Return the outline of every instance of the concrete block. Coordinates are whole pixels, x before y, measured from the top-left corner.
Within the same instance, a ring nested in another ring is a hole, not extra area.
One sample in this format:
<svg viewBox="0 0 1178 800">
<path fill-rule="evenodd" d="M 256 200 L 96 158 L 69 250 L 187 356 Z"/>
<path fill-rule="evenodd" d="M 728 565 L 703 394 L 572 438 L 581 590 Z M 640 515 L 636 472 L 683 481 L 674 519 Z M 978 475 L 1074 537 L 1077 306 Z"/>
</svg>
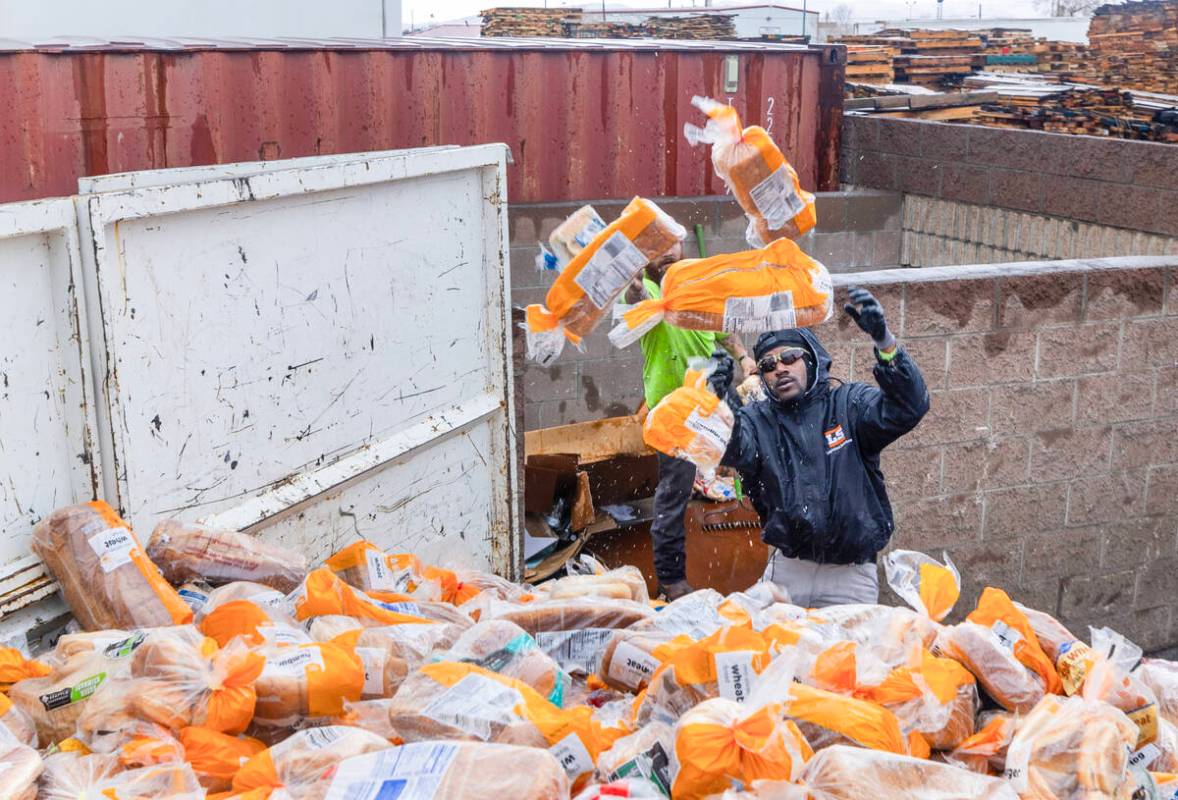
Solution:
<svg viewBox="0 0 1178 800">
<path fill-rule="evenodd" d="M 1057 274 L 1049 276 L 1024 276 L 1000 279 L 998 289 L 998 326 L 1005 328 L 1030 328 L 1053 324 L 1074 323 L 1079 320 L 1083 295 L 1083 274 Z M 1007 251 L 999 251 L 1000 257 L 1006 257 Z"/>
<path fill-rule="evenodd" d="M 986 438 L 990 433 L 988 425 L 989 405 L 989 391 L 984 388 L 968 389 L 930 392 L 931 411 L 927 419 L 936 423 L 928 426 L 920 426 L 905 438 L 906 445 L 915 446 L 973 441 Z"/>
<path fill-rule="evenodd" d="M 1154 371 L 1155 377 L 1155 383 L 1153 415 L 1160 416 L 1178 414 L 1178 369 L 1161 369 Z"/>
<path fill-rule="evenodd" d="M 1023 172 L 1007 169 L 991 168 L 989 178 L 989 191 L 986 202 L 991 205 L 1023 211 L 1040 212 L 1043 208 L 1043 196 L 1042 175 L 1037 172 Z"/>
<path fill-rule="evenodd" d="M 954 283 L 929 283 L 908 285 L 905 336 L 915 336 L 942 333 L 961 333 L 990 330 L 993 320 L 992 292 L 985 290 L 992 284 L 987 280 L 979 284 L 983 290 L 965 291 L 965 287 Z"/>
<path fill-rule="evenodd" d="M 1165 290 L 1166 270 L 1135 270 L 1129 271 L 1112 270 L 1091 272 L 1087 277 L 1085 317 L 1091 320 L 1160 315 L 1162 311 Z"/>
<path fill-rule="evenodd" d="M 1100 567 L 1105 570 L 1116 570 L 1136 568 L 1160 559 L 1173 558 L 1176 553 L 1176 523 L 1173 517 L 1156 517 L 1114 521 L 1098 527 L 1101 539 Z"/>
<path fill-rule="evenodd" d="M 846 209 L 845 213 L 846 227 L 851 230 L 862 231 L 895 230 L 902 227 L 904 196 L 897 192 L 875 192 L 857 192 L 846 195 Z"/>
<path fill-rule="evenodd" d="M 1023 575 L 1023 564 L 1024 558 L 1022 543 L 1018 541 L 998 542 L 982 542 L 959 545 L 949 548 L 949 555 L 963 576 L 969 576 L 968 580 L 974 585 L 983 586 L 992 586 L 1006 590 L 1012 590 L 1021 583 Z"/>
<path fill-rule="evenodd" d="M 1067 530 L 1052 530 L 1030 535 L 1026 538 L 1024 547 L 1026 571 L 1041 576 L 1051 576 L 1063 579 L 1076 576 L 1099 574 L 1101 570 L 1102 531 L 1098 526 Z"/>
<path fill-rule="evenodd" d="M 1086 619 L 1103 617 L 1132 607 L 1135 595 L 1136 573 L 1132 569 L 1092 576 L 1075 576 L 1063 579 L 1060 606 L 1069 620 L 1076 618 Z"/>
<path fill-rule="evenodd" d="M 1156 464 L 1178 463 L 1178 417 L 1163 417 L 1118 425 L 1115 430 L 1112 448 L 1112 465 L 1114 469 L 1144 468 Z"/>
<path fill-rule="evenodd" d="M 1153 415 L 1153 393 L 1154 375 L 1149 372 L 1140 373 L 1120 372 L 1112 379 L 1106 376 L 1093 376 L 1080 378 L 1077 382 L 1078 388 L 1076 407 L 1077 423 L 1083 425 L 1106 425 L 1149 418 Z"/>
<path fill-rule="evenodd" d="M 896 518 L 895 542 L 898 547 L 928 551 L 945 547 L 975 542 L 979 539 L 981 520 L 981 500 L 975 493 L 943 497 L 925 498 L 898 506 L 895 510 Z"/>
<path fill-rule="evenodd" d="M 1016 332 L 1005 330 L 957 336 L 950 339 L 949 356 L 949 383 L 952 388 L 996 384 L 1029 382 L 1034 377 L 1036 356 L 1036 341 L 1034 332 Z"/>
<path fill-rule="evenodd" d="M 984 440 L 959 444 L 946 445 L 944 449 L 943 492 L 957 493 L 999 488 L 1025 484 L 1028 479 L 1029 451 L 1029 440 L 1020 437 L 1002 438 L 991 437 Z"/>
<path fill-rule="evenodd" d="M 1178 558 L 1164 558 L 1145 565 L 1137 575 L 1135 608 L 1144 608 L 1173 602 L 1174 597 L 1178 595 Z"/>
<path fill-rule="evenodd" d="M 1100 194 L 1104 185 L 1100 181 L 1078 178 L 1044 176 L 1043 181 L 1043 192 L 1044 200 L 1042 209 L 1045 214 L 1067 219 L 1093 222 L 1100 221 Z"/>
<path fill-rule="evenodd" d="M 530 362 L 524 367 L 524 403 L 554 400 L 568 400 L 577 396 L 579 381 L 578 364 L 574 361 L 562 361 L 548 367 L 543 367 Z"/>
<path fill-rule="evenodd" d="M 1123 369 L 1140 369 L 1144 367 L 1171 367 L 1178 366 L 1178 318 L 1166 317 L 1157 319 L 1130 321 L 1125 327 L 1121 359 Z"/>
<path fill-rule="evenodd" d="M 881 466 L 886 479 L 889 496 L 893 501 L 906 501 L 939 495 L 941 491 L 942 451 L 939 446 L 916 448 L 906 448 L 888 447 L 881 455 Z"/>
<path fill-rule="evenodd" d="M 1111 475 L 1097 475 L 1077 479 L 1071 483 L 1067 517 L 1069 526 L 1109 522 L 1140 516 L 1144 513 L 1145 477 L 1144 470 L 1115 472 Z"/>
<path fill-rule="evenodd" d="M 895 230 L 883 230 L 874 232 L 872 239 L 873 247 L 871 262 L 875 267 L 886 268 L 902 264 L 901 244 L 904 237 L 903 231 Z"/>
<path fill-rule="evenodd" d="M 1162 215 L 1175 213 L 1173 207 L 1162 209 L 1159 204 L 1159 194 L 1155 188 L 1142 186 L 1110 184 L 1104 184 L 1099 197 L 1099 221 L 1106 225 L 1131 229 L 1161 232 L 1160 228 Z"/>
<path fill-rule="evenodd" d="M 1112 428 L 1061 427 L 1057 429 L 1037 432 L 1031 436 L 1031 478 L 1037 482 L 1048 482 L 1092 475 L 1104 475 L 1109 471 Z"/>
<path fill-rule="evenodd" d="M 1039 355 L 1037 377 L 1048 378 L 1075 376 L 1114 371 L 1117 366 L 1119 327 L 1118 323 L 1092 323 L 1075 327 L 1042 329 L 1038 333 L 1038 343 Z"/>
<path fill-rule="evenodd" d="M 1067 485 L 1062 483 L 1044 485 L 1013 487 L 985 493 L 985 519 L 983 538 L 989 540 L 1006 540 L 1024 537 L 1035 532 L 1063 528 L 1066 517 Z"/>
</svg>

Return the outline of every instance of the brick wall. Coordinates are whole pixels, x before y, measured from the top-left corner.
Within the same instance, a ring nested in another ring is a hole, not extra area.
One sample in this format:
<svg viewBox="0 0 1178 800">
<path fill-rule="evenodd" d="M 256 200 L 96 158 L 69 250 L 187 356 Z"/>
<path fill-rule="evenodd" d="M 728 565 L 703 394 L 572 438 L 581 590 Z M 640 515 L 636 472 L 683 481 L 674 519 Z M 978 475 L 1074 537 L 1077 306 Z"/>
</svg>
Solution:
<svg viewBox="0 0 1178 800">
<path fill-rule="evenodd" d="M 1165 144 L 930 122 L 900 118 L 849 115 L 844 118 L 842 149 L 840 155 L 840 179 L 844 184 L 888 190 L 1170 236 L 1178 236 L 1178 148 Z"/>
<path fill-rule="evenodd" d="M 932 409 L 918 429 L 885 451 L 883 465 L 898 522 L 894 545 L 936 553 L 947 549 L 964 576 L 966 588 L 959 608 L 970 609 L 983 585 L 996 585 L 1082 631 L 1087 624 L 1109 624 L 1151 651 L 1178 642 L 1178 394 L 1178 258 L 1157 257 L 883 271 L 854 276 L 881 298 L 894 328 L 923 370 L 932 392 Z M 815 330 L 832 352 L 837 377 L 871 381 L 871 344 L 843 318 Z"/>
<path fill-rule="evenodd" d="M 522 372 L 524 427 L 533 429 L 633 412 L 642 402 L 641 370 L 642 358 L 637 344 L 623 351 L 612 347 L 606 337 L 608 324 L 604 322 L 586 342 L 584 353 L 568 346 L 556 364 L 546 369 L 517 359 L 517 372 Z M 901 197 L 894 192 L 872 191 L 820 193 L 817 202 L 818 228 L 798 242 L 804 250 L 828 266 L 832 272 L 853 271 L 900 264 L 901 240 Z M 555 274 L 536 271 L 534 264 L 538 240 L 546 240 L 552 230 L 581 204 L 523 204 L 510 207 L 510 254 L 513 303 L 518 306 L 542 301 Z M 696 256 L 694 225 L 703 225 L 706 251 L 710 254 L 748 249 L 744 234 L 747 221 L 731 197 L 681 198 L 659 200 L 660 206 L 689 230 L 686 254 Z M 610 220 L 620 214 L 624 201 L 591 201 L 605 219 Z"/>
</svg>

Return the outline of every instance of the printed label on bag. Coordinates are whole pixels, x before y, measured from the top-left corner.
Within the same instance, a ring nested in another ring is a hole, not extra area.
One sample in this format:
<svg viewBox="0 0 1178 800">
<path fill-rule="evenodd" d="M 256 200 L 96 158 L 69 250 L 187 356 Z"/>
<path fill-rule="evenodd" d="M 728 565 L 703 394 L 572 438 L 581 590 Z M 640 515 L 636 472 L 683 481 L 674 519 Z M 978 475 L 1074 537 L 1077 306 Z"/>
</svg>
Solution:
<svg viewBox="0 0 1178 800">
<path fill-rule="evenodd" d="M 628 687 L 636 689 L 649 681 L 653 673 L 658 667 L 660 662 L 649 653 L 627 642 L 620 642 L 614 650 L 608 671 L 608 677 Z"/>
<path fill-rule="evenodd" d="M 519 718 L 514 709 L 524 701 L 517 690 L 479 674 L 471 674 L 464 677 L 425 707 L 420 713 L 440 723 L 453 727 L 475 736 L 484 741 L 491 738 L 493 725 L 508 725 Z"/>
<path fill-rule="evenodd" d="M 597 250 L 575 277 L 574 281 L 598 309 L 604 309 L 622 288 L 633 279 L 638 272 L 649 260 L 642 253 L 621 231 L 615 231 Z"/>
<path fill-rule="evenodd" d="M 98 557 L 100 566 L 104 573 L 109 573 L 118 568 L 132 562 L 132 553 L 136 547 L 136 543 L 129 529 L 124 527 L 117 527 L 104 530 L 88 538 L 88 543 Z"/>
<path fill-rule="evenodd" d="M 708 448 L 723 453 L 731 436 L 731 428 L 717 412 L 704 416 L 697 407 L 687 418 L 684 422 L 685 427 L 704 440 Z"/>
<path fill-rule="evenodd" d="M 1013 652 L 1017 643 L 1023 641 L 1023 637 L 1021 633 L 1001 620 L 996 620 L 991 627 L 991 631 L 998 643 L 1008 650 Z"/>
<path fill-rule="evenodd" d="M 414 602 L 396 602 L 390 603 L 373 600 L 379 607 L 390 612 L 412 616 L 422 616 L 420 606 Z"/>
<path fill-rule="evenodd" d="M 386 560 L 385 555 L 378 550 L 365 550 L 369 583 L 374 590 L 390 591 L 395 588 L 395 581 L 393 573 Z"/>
<path fill-rule="evenodd" d="M 303 630 L 286 625 L 263 625 L 255 629 L 267 644 L 282 645 L 296 645 L 311 644 L 313 640 Z"/>
<path fill-rule="evenodd" d="M 84 680 L 73 686 L 61 689 L 38 697 L 46 711 L 48 711 L 88 699 L 104 683 L 108 673 L 101 672 Z"/>
<path fill-rule="evenodd" d="M 411 743 L 377 752 L 350 758 L 341 762 L 332 778 L 325 800 L 437 800 L 442 780 L 458 751 L 458 745 L 446 743 Z"/>
<path fill-rule="evenodd" d="M 1148 769 L 1156 760 L 1161 755 L 1161 751 L 1156 745 L 1151 743 L 1146 745 L 1135 751 L 1130 756 L 1129 763 L 1131 767 L 1139 767 L 1143 769 Z"/>
<path fill-rule="evenodd" d="M 194 612 L 200 612 L 204 608 L 208 601 L 208 594 L 200 591 L 186 588 L 181 588 L 176 591 L 179 595 Z"/>
<path fill-rule="evenodd" d="M 1010 783 L 1015 792 L 1020 795 L 1026 792 L 1028 787 L 1028 768 L 1032 747 L 1034 740 L 1030 737 L 1021 738 L 1016 737 L 1009 747 L 1004 772 L 1004 776 Z"/>
<path fill-rule="evenodd" d="M 790 328 L 795 328 L 797 319 L 791 291 L 789 290 L 762 296 L 746 297 L 730 297 L 725 302 L 722 328 L 725 332 L 736 333 L 753 333 Z"/>
<path fill-rule="evenodd" d="M 563 739 L 548 749 L 556 758 L 569 777 L 574 779 L 582 774 L 594 771 L 595 765 L 585 745 L 576 733 L 570 733 Z"/>
<path fill-rule="evenodd" d="M 607 777 L 611 781 L 620 780 L 626 778 L 640 778 L 651 782 L 663 796 L 670 797 L 671 778 L 670 761 L 666 752 L 660 743 L 656 742 L 651 748 L 628 761 Z"/>
<path fill-rule="evenodd" d="M 705 638 L 723 626 L 718 617 L 716 604 L 710 601 L 707 592 L 696 592 L 659 609 L 653 621 L 655 626 L 660 630 L 673 635 L 687 635 L 696 640 Z"/>
<path fill-rule="evenodd" d="M 557 661 L 565 671 L 586 674 L 594 672 L 606 644 L 613 633 L 613 629 L 594 629 L 590 628 L 576 631 L 538 632 L 535 639 L 540 648 L 550 657 Z"/>
<path fill-rule="evenodd" d="M 752 691 L 756 676 L 752 663 L 755 653 L 751 651 L 733 651 L 714 654 L 720 696 L 738 702 L 744 702 Z"/>
<path fill-rule="evenodd" d="M 1138 738 L 1135 746 L 1138 750 L 1148 743 L 1156 741 L 1158 734 L 1158 711 L 1156 703 L 1152 703 L 1125 714 L 1138 726 Z"/>
<path fill-rule="evenodd" d="M 355 652 L 362 660 L 365 671 L 365 681 L 363 691 L 364 695 L 383 695 L 385 684 L 385 671 L 388 655 L 387 649 L 383 648 L 356 647 Z"/>
<path fill-rule="evenodd" d="M 787 167 L 784 164 L 750 190 L 750 195 L 754 204 L 770 229 L 780 229 L 786 222 L 799 214 L 805 207 L 805 202 L 797 193 Z"/>
<path fill-rule="evenodd" d="M 300 677 L 305 674 L 308 667 L 313 665 L 321 670 L 325 668 L 322 654 L 317 646 L 297 648 L 268 656 L 262 672 L 263 677 L 271 677 L 283 676 Z"/>
<path fill-rule="evenodd" d="M 108 658 L 117 659 L 125 658 L 133 654 L 136 649 L 146 640 L 146 633 L 141 631 L 135 633 L 131 636 L 112 643 L 106 646 L 103 651 L 104 655 Z"/>
<path fill-rule="evenodd" d="M 1059 649 L 1056 665 L 1065 693 L 1070 696 L 1076 693 L 1082 686 L 1088 670 L 1091 664 L 1091 648 L 1085 643 L 1078 641 L 1071 641 L 1063 644 Z"/>
<path fill-rule="evenodd" d="M 326 726 L 324 727 L 308 728 L 293 735 L 274 745 L 271 749 L 271 755 L 276 759 L 285 753 L 300 747 L 312 750 L 320 750 L 329 747 L 352 733 L 355 729 L 342 726 Z"/>
<path fill-rule="evenodd" d="M 1146 766 L 1149 754 L 1145 752 L 1146 748 L 1130 753 L 1126 768 L 1129 777 L 1136 788 L 1130 796 L 1135 800 L 1157 800 L 1160 795 L 1156 782 Z"/>
<path fill-rule="evenodd" d="M 247 600 L 264 609 L 274 610 L 283 608 L 286 601 L 286 597 L 278 591 L 271 590 L 256 593 L 249 596 Z"/>
</svg>

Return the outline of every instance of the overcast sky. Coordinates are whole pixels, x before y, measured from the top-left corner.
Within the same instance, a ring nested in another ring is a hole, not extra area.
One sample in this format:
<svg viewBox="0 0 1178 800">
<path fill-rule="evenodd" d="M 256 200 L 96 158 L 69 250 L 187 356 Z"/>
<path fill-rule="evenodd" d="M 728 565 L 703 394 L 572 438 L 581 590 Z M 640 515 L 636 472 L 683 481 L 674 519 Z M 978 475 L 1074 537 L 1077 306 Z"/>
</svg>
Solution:
<svg viewBox="0 0 1178 800">
<path fill-rule="evenodd" d="M 543 0 L 403 0 L 404 23 L 421 25 L 431 20 L 438 22 L 475 14 L 485 8 L 501 5 L 543 7 Z M 856 19 L 870 20 L 881 19 L 903 19 L 908 17 L 910 4 L 912 18 L 935 17 L 936 0 L 876 0 L 872 2 L 849 0 L 807 0 L 807 8 L 824 12 L 846 1 L 852 8 Z M 982 0 L 981 7 L 982 14 L 987 17 L 1022 17 L 1043 16 L 1035 8 L 1033 0 Z M 944 17 L 978 17 L 979 3 L 975 0 L 944 0 Z M 607 0 L 607 6 L 662 7 L 668 5 L 666 0 Z M 559 0 L 549 0 L 549 7 L 568 6 L 587 8 L 600 8 L 600 3 L 589 0 L 578 2 L 563 2 Z M 675 7 L 691 7 L 691 0 L 672 0 Z M 801 1 L 783 0 L 787 4 L 801 7 Z M 720 6 L 727 4 L 718 0 L 715 5 Z M 703 0 L 698 0 L 698 5 L 703 6 Z"/>
</svg>

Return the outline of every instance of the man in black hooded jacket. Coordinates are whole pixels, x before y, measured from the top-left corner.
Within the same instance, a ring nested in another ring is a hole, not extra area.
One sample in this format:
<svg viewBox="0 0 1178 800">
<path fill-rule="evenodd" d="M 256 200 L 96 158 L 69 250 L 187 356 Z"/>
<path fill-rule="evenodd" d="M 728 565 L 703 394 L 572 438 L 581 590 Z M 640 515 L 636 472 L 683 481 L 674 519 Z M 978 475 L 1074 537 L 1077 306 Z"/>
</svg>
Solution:
<svg viewBox="0 0 1178 800">
<path fill-rule="evenodd" d="M 878 601 L 877 554 L 887 544 L 895 525 L 880 466 L 880 451 L 916 426 L 930 407 L 927 389 L 918 367 L 888 329 L 880 302 L 864 289 L 852 289 L 845 310 L 874 341 L 876 387 L 859 382 L 830 384 L 830 356 L 807 328 L 764 333 L 757 341 L 753 352 L 768 398 L 737 409 L 735 427 L 722 463 L 736 469 L 762 522 L 762 539 L 773 549 L 764 578 L 784 586 L 798 606 L 817 607 L 842 603 L 874 603 Z M 730 387 L 732 364 L 722 362 L 711 383 L 724 397 Z"/>
</svg>

